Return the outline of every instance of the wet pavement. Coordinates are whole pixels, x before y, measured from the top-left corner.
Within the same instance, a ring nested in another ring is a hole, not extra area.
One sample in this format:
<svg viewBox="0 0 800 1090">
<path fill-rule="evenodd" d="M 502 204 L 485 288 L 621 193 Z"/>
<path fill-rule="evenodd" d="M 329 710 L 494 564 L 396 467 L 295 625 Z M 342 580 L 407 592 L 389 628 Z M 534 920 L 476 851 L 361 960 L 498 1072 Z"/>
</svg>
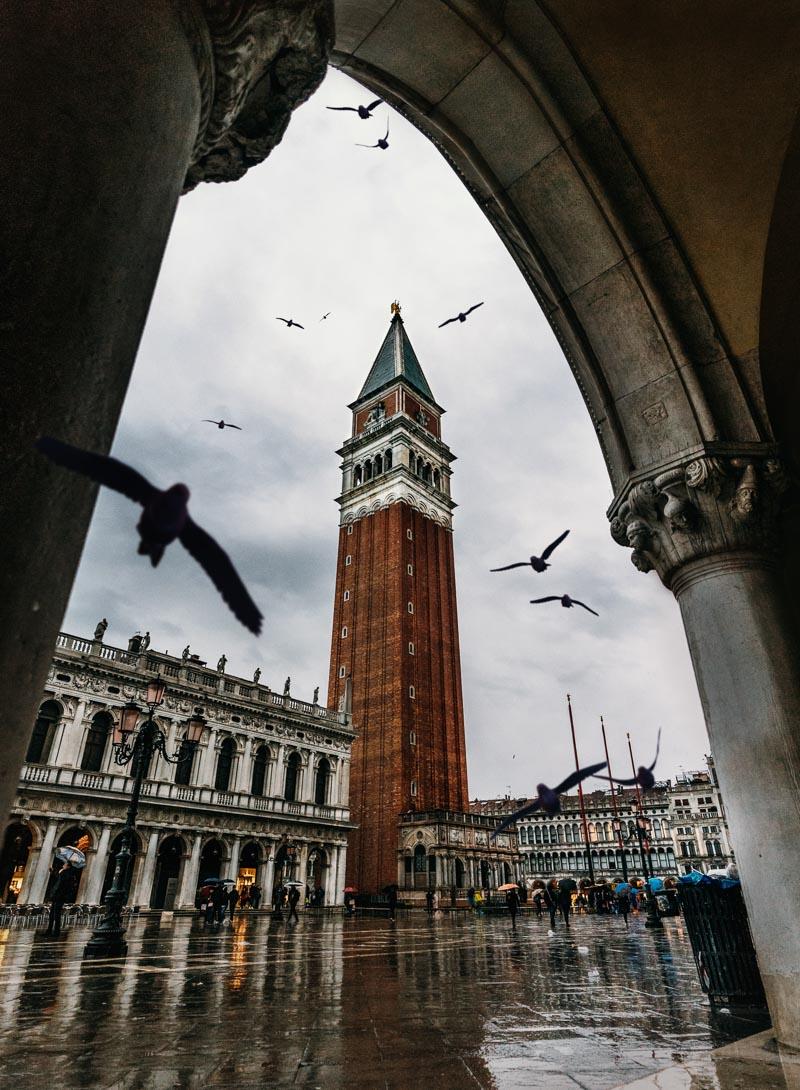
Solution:
<svg viewBox="0 0 800 1090">
<path fill-rule="evenodd" d="M 610 1090 L 683 1063 L 694 1071 L 690 1081 L 673 1084 L 705 1090 L 721 1085 L 710 1050 L 764 1027 L 713 1013 L 701 992 L 683 922 L 666 920 L 663 933 L 650 933 L 635 916 L 628 933 L 617 918 L 577 917 L 571 932 L 548 936 L 548 921 L 525 916 L 513 934 L 506 918 L 458 915 L 455 919 L 413 916 L 401 921 L 302 917 L 299 925 L 243 916 L 217 934 L 207 934 L 189 918 L 139 920 L 130 928 L 127 959 L 84 962 L 82 953 L 89 931 L 76 928 L 58 941 L 24 931 L 0 931 L 0 1088 L 98 1087 L 119 1090 L 278 1087 L 461 1090 L 468 1088 L 575 1090 Z"/>
</svg>

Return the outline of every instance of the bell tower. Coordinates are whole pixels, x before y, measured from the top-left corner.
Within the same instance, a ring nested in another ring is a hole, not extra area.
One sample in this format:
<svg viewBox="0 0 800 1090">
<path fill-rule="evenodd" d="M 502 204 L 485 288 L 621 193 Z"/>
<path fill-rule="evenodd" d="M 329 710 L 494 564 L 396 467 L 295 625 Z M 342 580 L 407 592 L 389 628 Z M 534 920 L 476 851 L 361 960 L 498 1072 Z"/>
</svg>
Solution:
<svg viewBox="0 0 800 1090">
<path fill-rule="evenodd" d="M 352 716 L 358 732 L 352 749 L 350 810 L 358 829 L 349 835 L 347 880 L 360 891 L 375 892 L 398 879 L 400 817 L 423 812 L 468 810 L 468 796 L 452 529 L 451 468 L 454 457 L 441 437 L 442 408 L 437 404 L 406 332 L 398 303 L 393 303 L 390 326 L 357 399 L 352 404 L 352 434 L 338 453 L 343 461 L 339 540 L 328 705 L 343 699 L 348 678 L 352 683 Z"/>
</svg>

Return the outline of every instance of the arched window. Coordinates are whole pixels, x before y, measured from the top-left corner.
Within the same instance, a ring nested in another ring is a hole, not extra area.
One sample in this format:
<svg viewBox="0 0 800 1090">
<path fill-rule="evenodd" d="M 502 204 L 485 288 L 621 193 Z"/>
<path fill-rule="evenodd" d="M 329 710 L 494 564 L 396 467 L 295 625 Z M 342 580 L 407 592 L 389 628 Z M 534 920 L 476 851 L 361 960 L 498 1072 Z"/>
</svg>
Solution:
<svg viewBox="0 0 800 1090">
<path fill-rule="evenodd" d="M 520 844 L 528 844 L 528 832 L 527 827 L 523 826 L 519 828 L 519 840 Z"/>
<path fill-rule="evenodd" d="M 330 763 L 327 758 L 322 758 L 319 762 L 317 769 L 315 780 L 315 787 L 314 800 L 317 805 L 325 805 L 327 801 L 327 797 L 328 781 L 330 777 L 331 769 Z"/>
<path fill-rule="evenodd" d="M 564 831 L 562 826 L 558 825 L 556 828 L 556 832 L 557 840 L 558 844 L 564 844 Z"/>
<path fill-rule="evenodd" d="M 377 454 L 375 458 L 374 463 L 374 471 L 375 475 L 380 475 L 383 471 L 383 459 L 381 454 Z"/>
<path fill-rule="evenodd" d="M 384 457 L 384 469 L 387 471 L 391 469 L 393 462 L 393 458 L 391 449 L 385 452 Z"/>
<path fill-rule="evenodd" d="M 433 483 L 435 488 L 438 489 L 440 488 L 440 473 L 438 469 L 433 470 Z"/>
<path fill-rule="evenodd" d="M 88 732 L 80 766 L 83 771 L 99 772 L 101 769 L 109 732 L 112 726 L 112 718 L 108 712 L 100 712 L 93 717 L 91 726 Z"/>
<path fill-rule="evenodd" d="M 542 844 L 542 830 L 541 826 L 537 825 L 534 829 L 534 838 L 536 844 Z"/>
<path fill-rule="evenodd" d="M 297 797 L 298 785 L 301 763 L 300 755 L 294 751 L 288 758 L 286 765 L 284 796 L 287 801 L 295 801 Z"/>
<path fill-rule="evenodd" d="M 368 459 L 364 464 L 364 480 L 369 481 L 372 477 L 373 474 L 372 469 L 372 461 Z"/>
<path fill-rule="evenodd" d="M 180 745 L 178 762 L 176 764 L 174 782 L 179 785 L 189 785 L 191 782 L 194 754 L 197 747 L 188 742 L 185 737 L 181 741 Z"/>
<path fill-rule="evenodd" d="M 29 763 L 46 763 L 56 726 L 62 714 L 63 709 L 58 702 L 51 700 L 44 703 L 40 708 L 31 736 L 25 760 Z"/>
<path fill-rule="evenodd" d="M 215 778 L 215 789 L 222 791 L 227 791 L 229 787 L 235 749 L 235 744 L 232 738 L 226 738 L 222 743 L 220 747 Z"/>
<path fill-rule="evenodd" d="M 571 825 L 567 825 L 565 829 L 565 835 L 566 843 L 570 844 L 574 843 L 573 830 Z"/>
<path fill-rule="evenodd" d="M 363 473 L 362 467 L 360 464 L 355 466 L 354 471 L 353 480 L 354 486 L 358 486 L 362 483 Z"/>
<path fill-rule="evenodd" d="M 597 834 L 595 824 L 590 822 L 588 825 L 588 837 L 589 841 L 593 843 L 597 842 Z"/>
<path fill-rule="evenodd" d="M 270 757 L 270 749 L 265 745 L 260 745 L 257 750 L 254 757 L 251 786 L 251 794 L 255 796 L 261 796 L 265 795 L 266 774 Z"/>
</svg>

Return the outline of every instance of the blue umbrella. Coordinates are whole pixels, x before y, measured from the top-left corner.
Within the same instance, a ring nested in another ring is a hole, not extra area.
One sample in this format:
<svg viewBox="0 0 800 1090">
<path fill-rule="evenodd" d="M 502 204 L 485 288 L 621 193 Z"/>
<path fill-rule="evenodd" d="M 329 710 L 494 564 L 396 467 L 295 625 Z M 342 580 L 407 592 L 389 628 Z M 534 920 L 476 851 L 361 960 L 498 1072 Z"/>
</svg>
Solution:
<svg viewBox="0 0 800 1090">
<path fill-rule="evenodd" d="M 66 845 L 58 849 L 55 856 L 57 860 L 68 863 L 76 869 L 83 869 L 86 865 L 86 858 L 83 852 L 73 846 Z"/>
</svg>

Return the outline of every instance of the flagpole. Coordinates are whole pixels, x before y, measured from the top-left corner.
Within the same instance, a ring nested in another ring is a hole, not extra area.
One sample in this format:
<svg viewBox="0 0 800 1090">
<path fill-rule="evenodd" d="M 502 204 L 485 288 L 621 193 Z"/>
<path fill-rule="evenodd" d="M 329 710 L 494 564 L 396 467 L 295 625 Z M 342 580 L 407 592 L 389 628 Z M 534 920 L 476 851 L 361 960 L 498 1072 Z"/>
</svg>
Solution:
<svg viewBox="0 0 800 1090">
<path fill-rule="evenodd" d="M 626 852 L 622 836 L 622 825 L 619 817 L 616 796 L 616 792 L 608 749 L 603 717 L 601 714 L 600 719 L 607 769 L 611 787 L 611 792 L 612 808 L 617 835 L 618 844 L 621 854 L 623 879 L 626 883 L 628 879 L 627 867 Z"/>
<path fill-rule="evenodd" d="M 634 779 L 637 803 L 637 814 L 636 825 L 642 865 L 645 880 L 649 879 L 648 869 L 644 847 L 644 842 L 642 824 L 644 819 L 641 790 L 637 778 L 637 771 L 632 751 L 632 747 L 630 733 L 626 732 L 627 739 L 631 763 L 631 767 Z"/>
<path fill-rule="evenodd" d="M 587 820 L 584 805 L 582 784 L 578 782 L 578 789 L 579 805 L 586 848 L 586 856 L 589 878 L 593 885 L 595 881 L 595 877 L 591 854 Z M 567 693 L 567 700 L 576 770 L 577 773 L 580 769 L 577 747 L 573 715 L 571 704 L 570 695 Z"/>
<path fill-rule="evenodd" d="M 639 782 L 636 778 L 637 772 L 632 750 L 630 735 L 628 732 L 627 737 L 632 769 L 634 775 L 638 807 L 638 812 L 636 822 L 638 839 L 647 891 L 646 909 L 647 913 L 646 927 L 658 929 L 663 928 L 654 893 L 648 878 L 654 877 L 654 870 L 652 862 L 652 848 L 648 840 L 649 871 L 645 860 L 644 835 L 647 826 L 642 804 L 642 796 Z"/>
</svg>

